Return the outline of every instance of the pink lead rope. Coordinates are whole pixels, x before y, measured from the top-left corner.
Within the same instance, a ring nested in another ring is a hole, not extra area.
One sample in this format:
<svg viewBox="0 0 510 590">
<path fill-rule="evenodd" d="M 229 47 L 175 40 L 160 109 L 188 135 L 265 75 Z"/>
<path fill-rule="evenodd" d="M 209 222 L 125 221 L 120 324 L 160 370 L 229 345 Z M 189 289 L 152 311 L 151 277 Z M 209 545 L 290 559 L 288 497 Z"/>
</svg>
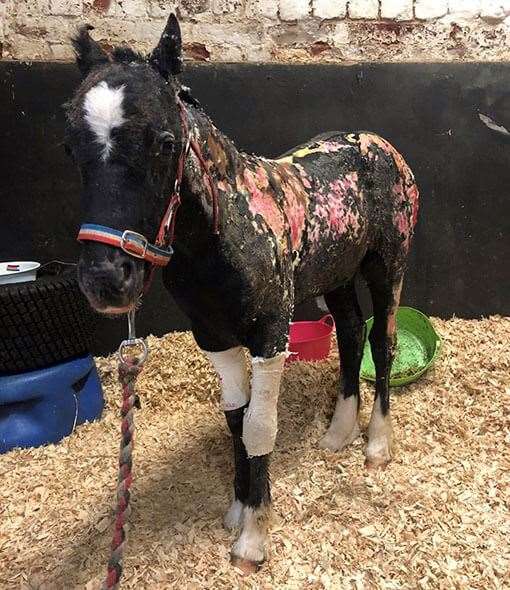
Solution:
<svg viewBox="0 0 510 590">
<path fill-rule="evenodd" d="M 117 500 L 116 515 L 110 557 L 107 569 L 107 574 L 102 586 L 102 590 L 108 590 L 118 588 L 123 568 L 123 556 L 126 539 L 125 525 L 130 512 L 130 489 L 132 482 L 132 476 L 134 436 L 134 409 L 140 406 L 135 390 L 136 379 L 141 371 L 148 354 L 147 346 L 144 340 L 135 336 L 135 311 L 130 311 L 128 315 L 128 339 L 123 341 L 119 348 L 118 355 L 119 359 L 118 370 L 119 381 L 122 386 L 123 403 L 121 409 L 121 439 L 119 455 L 119 468 L 117 490 Z M 142 350 L 139 357 L 127 357 L 124 350 L 130 347 L 138 347 Z"/>
</svg>

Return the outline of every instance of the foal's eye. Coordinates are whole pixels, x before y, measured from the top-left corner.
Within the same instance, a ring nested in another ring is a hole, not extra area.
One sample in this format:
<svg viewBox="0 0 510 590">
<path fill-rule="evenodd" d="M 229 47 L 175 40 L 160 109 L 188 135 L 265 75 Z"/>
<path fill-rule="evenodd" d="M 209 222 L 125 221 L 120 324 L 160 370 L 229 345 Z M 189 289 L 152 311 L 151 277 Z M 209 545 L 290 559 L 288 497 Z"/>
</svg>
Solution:
<svg viewBox="0 0 510 590">
<path fill-rule="evenodd" d="M 159 134 L 159 140 L 161 145 L 165 145 L 172 144 L 175 142 L 175 136 L 172 132 L 168 131 L 164 131 Z"/>
<path fill-rule="evenodd" d="M 174 143 L 175 141 L 175 137 L 173 133 L 169 131 L 162 131 L 157 136 L 157 155 L 164 154 L 170 154 L 173 150 Z"/>
</svg>

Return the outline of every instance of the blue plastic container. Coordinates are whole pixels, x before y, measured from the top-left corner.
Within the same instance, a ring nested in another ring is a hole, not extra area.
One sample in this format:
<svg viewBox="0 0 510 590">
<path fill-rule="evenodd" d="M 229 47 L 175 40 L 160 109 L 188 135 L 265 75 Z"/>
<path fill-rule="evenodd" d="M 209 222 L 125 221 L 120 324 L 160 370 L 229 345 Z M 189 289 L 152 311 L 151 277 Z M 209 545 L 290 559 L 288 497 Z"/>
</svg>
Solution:
<svg viewBox="0 0 510 590">
<path fill-rule="evenodd" d="M 101 417 L 104 402 L 102 389 L 95 364 L 91 354 L 47 368 L 14 375 L 0 376 L 0 454 L 17 447 L 34 447 L 59 441 L 64 437 L 72 433 L 74 426 L 87 421 L 92 421 Z"/>
</svg>

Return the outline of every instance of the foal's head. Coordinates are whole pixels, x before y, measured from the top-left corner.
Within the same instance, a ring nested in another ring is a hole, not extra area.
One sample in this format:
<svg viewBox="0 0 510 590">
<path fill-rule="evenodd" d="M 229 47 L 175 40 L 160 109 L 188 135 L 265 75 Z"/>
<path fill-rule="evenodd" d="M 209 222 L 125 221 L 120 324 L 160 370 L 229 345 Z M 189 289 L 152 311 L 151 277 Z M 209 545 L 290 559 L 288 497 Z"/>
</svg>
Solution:
<svg viewBox="0 0 510 590">
<path fill-rule="evenodd" d="M 177 95 L 180 87 L 174 77 L 181 69 L 181 36 L 176 16 L 171 15 L 158 45 L 148 57 L 144 57 L 127 48 L 116 48 L 109 55 L 89 35 L 90 26 L 82 27 L 73 42 L 83 81 L 67 108 L 66 148 L 80 169 L 82 180 L 82 221 L 140 233 L 153 242 L 174 180 L 183 139 Z M 148 264 L 115 247 L 89 241 L 83 243 L 78 268 L 79 284 L 94 308 L 105 313 L 123 313 L 134 306 L 141 291 Z"/>
</svg>

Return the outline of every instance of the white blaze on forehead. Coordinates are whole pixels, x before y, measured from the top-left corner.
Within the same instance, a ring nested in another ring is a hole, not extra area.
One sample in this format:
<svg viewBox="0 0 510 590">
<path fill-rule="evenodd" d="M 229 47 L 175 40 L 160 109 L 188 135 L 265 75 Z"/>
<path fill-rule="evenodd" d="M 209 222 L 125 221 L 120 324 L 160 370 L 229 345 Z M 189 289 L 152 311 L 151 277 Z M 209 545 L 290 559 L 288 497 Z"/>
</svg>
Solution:
<svg viewBox="0 0 510 590">
<path fill-rule="evenodd" d="M 87 92 L 84 101 L 85 118 L 90 128 L 96 136 L 96 140 L 102 147 L 101 155 L 103 160 L 106 160 L 111 152 L 112 146 L 111 132 L 113 128 L 119 127 L 126 121 L 122 105 L 124 97 L 124 85 L 114 88 L 108 86 L 107 82 L 102 81 Z"/>
</svg>

